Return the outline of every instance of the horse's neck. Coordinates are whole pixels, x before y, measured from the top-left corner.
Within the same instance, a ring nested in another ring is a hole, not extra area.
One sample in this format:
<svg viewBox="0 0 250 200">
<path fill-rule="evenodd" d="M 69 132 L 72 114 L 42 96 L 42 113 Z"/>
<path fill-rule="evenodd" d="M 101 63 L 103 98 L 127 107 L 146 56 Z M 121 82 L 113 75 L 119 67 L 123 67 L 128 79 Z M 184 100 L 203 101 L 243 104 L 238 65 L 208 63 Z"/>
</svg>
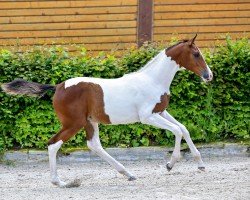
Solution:
<svg viewBox="0 0 250 200">
<path fill-rule="evenodd" d="M 175 61 L 171 60 L 171 57 L 167 57 L 165 53 L 165 50 L 163 50 L 151 61 L 143 68 L 138 72 L 145 74 L 152 79 L 153 79 L 156 84 L 162 88 L 164 88 L 165 92 L 169 93 L 169 89 L 172 81 L 175 75 L 179 68 L 178 64 Z"/>
</svg>

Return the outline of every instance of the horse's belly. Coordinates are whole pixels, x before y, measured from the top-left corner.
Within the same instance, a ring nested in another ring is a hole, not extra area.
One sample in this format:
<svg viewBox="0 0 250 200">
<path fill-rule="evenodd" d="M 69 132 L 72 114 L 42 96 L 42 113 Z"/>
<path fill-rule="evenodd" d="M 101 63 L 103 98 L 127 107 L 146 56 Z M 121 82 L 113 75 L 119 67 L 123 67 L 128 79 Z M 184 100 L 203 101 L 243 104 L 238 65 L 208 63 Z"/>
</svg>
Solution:
<svg viewBox="0 0 250 200">
<path fill-rule="evenodd" d="M 104 97 L 104 108 L 105 112 L 109 117 L 111 124 L 123 124 L 134 123 L 139 121 L 139 118 L 137 110 L 135 105 L 133 102 L 127 101 L 118 97 L 115 97 L 105 98 L 105 94 Z"/>
<path fill-rule="evenodd" d="M 133 91 L 128 88 L 124 88 L 108 87 L 109 88 L 103 87 L 104 93 L 104 108 L 105 112 L 109 117 L 112 125 L 113 124 L 123 124 L 139 122 L 139 119 L 137 107 L 137 101 L 136 94 L 133 94 Z"/>
<path fill-rule="evenodd" d="M 107 115 L 109 116 L 111 123 L 112 124 L 127 124 L 132 123 L 139 122 L 139 118 L 137 114 L 134 110 L 128 109 L 127 111 L 123 110 L 118 111 L 116 110 L 106 110 Z"/>
</svg>

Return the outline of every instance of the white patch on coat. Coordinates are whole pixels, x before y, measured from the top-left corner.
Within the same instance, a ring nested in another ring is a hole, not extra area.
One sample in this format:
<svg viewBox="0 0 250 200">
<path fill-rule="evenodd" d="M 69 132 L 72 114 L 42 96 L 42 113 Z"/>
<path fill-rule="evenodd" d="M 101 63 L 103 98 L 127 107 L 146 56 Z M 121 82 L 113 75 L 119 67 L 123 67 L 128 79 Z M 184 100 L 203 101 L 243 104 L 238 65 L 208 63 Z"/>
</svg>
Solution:
<svg viewBox="0 0 250 200">
<path fill-rule="evenodd" d="M 169 57 L 165 54 L 165 50 L 163 50 L 139 71 L 134 73 L 128 74 L 120 78 L 114 79 L 105 79 L 97 78 L 79 77 L 70 79 L 65 82 L 65 88 L 69 88 L 71 86 L 76 85 L 81 82 L 89 82 L 94 83 L 100 85 L 102 89 L 104 94 L 104 98 L 105 112 L 109 117 L 112 124 L 125 124 L 139 122 L 143 119 L 146 118 L 152 114 L 152 111 L 156 104 L 160 102 L 161 95 L 165 93 L 170 94 L 170 85 L 176 73 L 179 69 L 179 65 Z"/>
</svg>

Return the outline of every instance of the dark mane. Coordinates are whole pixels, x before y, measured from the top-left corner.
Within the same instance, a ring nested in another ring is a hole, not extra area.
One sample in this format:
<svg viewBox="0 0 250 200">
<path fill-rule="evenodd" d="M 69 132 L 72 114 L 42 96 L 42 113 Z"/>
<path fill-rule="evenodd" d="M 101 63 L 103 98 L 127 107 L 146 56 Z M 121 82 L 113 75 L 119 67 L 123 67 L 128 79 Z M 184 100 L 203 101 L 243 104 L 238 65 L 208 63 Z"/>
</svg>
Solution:
<svg viewBox="0 0 250 200">
<path fill-rule="evenodd" d="M 166 52 L 173 48 L 182 43 L 188 42 L 190 40 L 184 40 L 182 41 L 181 41 L 177 43 L 172 46 L 168 47 L 166 50 Z"/>
</svg>

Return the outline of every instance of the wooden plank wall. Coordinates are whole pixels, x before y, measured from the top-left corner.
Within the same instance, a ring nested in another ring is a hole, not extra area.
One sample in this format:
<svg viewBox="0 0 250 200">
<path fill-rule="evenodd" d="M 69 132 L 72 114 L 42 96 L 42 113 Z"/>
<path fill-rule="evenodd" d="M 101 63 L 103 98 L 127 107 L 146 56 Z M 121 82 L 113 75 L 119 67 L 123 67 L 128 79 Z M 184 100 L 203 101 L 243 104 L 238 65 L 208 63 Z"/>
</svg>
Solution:
<svg viewBox="0 0 250 200">
<path fill-rule="evenodd" d="M 0 47 L 18 44 L 24 49 L 26 45 L 38 45 L 49 44 L 47 45 L 58 44 L 64 46 L 71 44 L 83 44 L 89 50 L 96 51 L 105 50 L 121 50 L 136 43 L 137 11 L 137 0 L 75 0 L 71 1 L 67 0 L 19 0 L 15 1 L 11 0 L 0 0 Z M 68 47 L 73 51 L 76 49 L 73 47 Z"/>
<path fill-rule="evenodd" d="M 228 33 L 234 38 L 239 38 L 243 36 L 250 37 L 250 0 L 154 0 L 154 18 L 153 41 L 170 41 L 171 37 L 176 36 L 179 38 L 191 38 L 196 33 L 198 33 L 197 44 L 202 47 L 210 47 L 219 42 Z M 216 39 L 218 39 L 216 43 Z"/>
<path fill-rule="evenodd" d="M 0 48 L 18 44 L 22 49 L 31 48 L 27 45 L 41 45 L 45 44 L 49 45 L 58 44 L 64 46 L 71 44 L 79 45 L 84 44 L 86 48 L 94 52 L 103 50 L 108 51 L 112 50 L 118 52 L 129 46 L 134 45 L 140 40 L 138 32 L 138 12 L 138 2 L 145 3 L 151 1 L 135 0 L 0 0 Z M 216 39 L 220 40 L 222 35 L 229 33 L 235 38 L 245 36 L 249 37 L 250 33 L 250 0 L 153 0 L 153 27 L 149 27 L 153 29 L 153 41 L 158 41 L 169 42 L 172 37 L 178 34 L 178 38 L 190 38 L 196 33 L 198 33 L 198 46 L 207 47 L 214 45 Z M 75 47 L 70 46 L 70 51 L 75 51 Z"/>
</svg>

